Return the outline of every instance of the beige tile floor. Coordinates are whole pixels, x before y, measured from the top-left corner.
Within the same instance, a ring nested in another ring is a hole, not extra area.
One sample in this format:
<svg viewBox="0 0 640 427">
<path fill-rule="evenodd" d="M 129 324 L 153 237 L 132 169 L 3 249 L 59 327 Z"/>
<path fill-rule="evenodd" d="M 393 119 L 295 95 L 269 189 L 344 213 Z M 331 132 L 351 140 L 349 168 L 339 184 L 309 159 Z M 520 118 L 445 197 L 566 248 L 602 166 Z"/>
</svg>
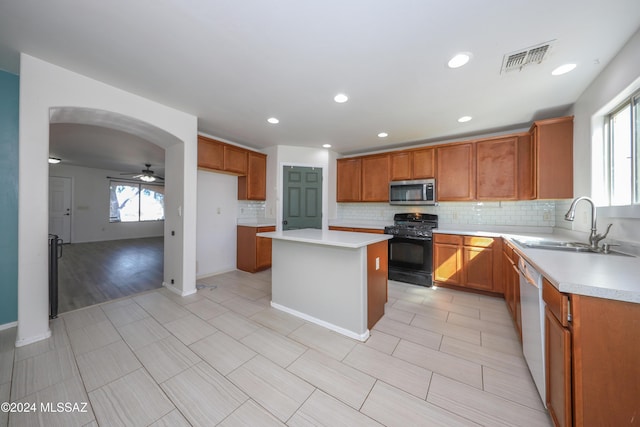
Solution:
<svg viewBox="0 0 640 427">
<path fill-rule="evenodd" d="M 52 338 L 15 349 L 15 329 L 0 331 L 0 401 L 36 410 L 28 413 L 0 413 L 0 426 L 283 426 L 458 426 L 550 426 L 550 422 L 528 372 L 504 300 L 444 289 L 430 289 L 390 281 L 386 313 L 373 330 L 368 341 L 361 343 L 270 308 L 270 271 L 253 275 L 236 271 L 201 280 L 211 286 L 183 299 L 163 289 L 67 313 L 52 322 Z M 71 404 L 59 412 L 46 411 L 48 404 L 57 408 L 58 402 Z"/>
</svg>

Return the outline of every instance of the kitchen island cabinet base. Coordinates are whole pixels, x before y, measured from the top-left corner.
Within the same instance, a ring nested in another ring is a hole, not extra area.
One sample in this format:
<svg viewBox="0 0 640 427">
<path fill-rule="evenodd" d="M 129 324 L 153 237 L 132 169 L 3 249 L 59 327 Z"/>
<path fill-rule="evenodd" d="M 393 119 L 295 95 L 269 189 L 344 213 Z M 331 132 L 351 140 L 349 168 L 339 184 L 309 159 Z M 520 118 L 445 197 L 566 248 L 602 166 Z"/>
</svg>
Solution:
<svg viewBox="0 0 640 427">
<path fill-rule="evenodd" d="M 273 239 L 272 280 L 272 297 L 271 306 L 359 341 L 365 341 L 369 335 L 369 329 L 384 313 L 384 307 L 387 297 L 387 236 L 379 236 L 383 239 L 358 247 L 348 247 L 287 240 Z M 344 232 L 332 232 L 327 233 L 348 234 Z M 265 233 L 266 237 L 276 233 Z M 364 233 L 348 233 L 355 235 Z"/>
</svg>

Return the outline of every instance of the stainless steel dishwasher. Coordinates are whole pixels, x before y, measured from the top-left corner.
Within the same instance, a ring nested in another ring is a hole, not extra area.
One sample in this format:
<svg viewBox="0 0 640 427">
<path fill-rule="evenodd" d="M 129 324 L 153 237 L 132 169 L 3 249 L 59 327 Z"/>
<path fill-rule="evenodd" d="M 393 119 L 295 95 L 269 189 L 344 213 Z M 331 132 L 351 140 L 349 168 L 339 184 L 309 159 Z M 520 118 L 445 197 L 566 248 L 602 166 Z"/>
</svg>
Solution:
<svg viewBox="0 0 640 427">
<path fill-rule="evenodd" d="M 542 275 L 538 272 L 527 262 L 521 257 L 519 263 L 522 333 L 523 353 L 528 366 L 543 403 L 546 408 L 545 343 L 544 312 L 544 302 L 542 296 Z"/>
</svg>

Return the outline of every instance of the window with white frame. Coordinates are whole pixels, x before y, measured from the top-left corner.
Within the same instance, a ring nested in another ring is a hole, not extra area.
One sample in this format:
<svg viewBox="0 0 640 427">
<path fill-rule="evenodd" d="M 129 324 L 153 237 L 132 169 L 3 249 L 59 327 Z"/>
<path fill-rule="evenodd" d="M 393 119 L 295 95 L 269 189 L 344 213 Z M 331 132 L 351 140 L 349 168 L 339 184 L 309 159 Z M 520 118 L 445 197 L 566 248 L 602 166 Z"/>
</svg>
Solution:
<svg viewBox="0 0 640 427">
<path fill-rule="evenodd" d="M 638 110 L 640 106 L 640 91 L 638 91 L 613 110 L 606 117 L 605 130 L 606 138 L 606 176 L 608 187 L 609 206 L 628 206 L 640 204 L 640 114 Z"/>
<path fill-rule="evenodd" d="M 110 183 L 110 222 L 130 222 L 153 221 L 164 220 L 164 187 L 161 185 L 111 180 Z"/>
</svg>

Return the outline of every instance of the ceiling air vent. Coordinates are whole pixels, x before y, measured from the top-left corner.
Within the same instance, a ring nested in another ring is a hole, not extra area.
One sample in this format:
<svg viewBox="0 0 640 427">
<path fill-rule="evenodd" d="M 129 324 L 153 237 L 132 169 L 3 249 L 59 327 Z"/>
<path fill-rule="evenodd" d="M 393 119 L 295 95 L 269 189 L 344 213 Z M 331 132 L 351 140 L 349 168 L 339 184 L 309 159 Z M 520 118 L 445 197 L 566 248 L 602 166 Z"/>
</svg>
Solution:
<svg viewBox="0 0 640 427">
<path fill-rule="evenodd" d="M 539 64 L 547 57 L 552 46 L 555 40 L 553 40 L 548 42 L 538 45 L 523 49 L 504 55 L 501 70 L 501 74 L 507 72 L 515 70 L 521 71 L 526 65 Z"/>
</svg>

